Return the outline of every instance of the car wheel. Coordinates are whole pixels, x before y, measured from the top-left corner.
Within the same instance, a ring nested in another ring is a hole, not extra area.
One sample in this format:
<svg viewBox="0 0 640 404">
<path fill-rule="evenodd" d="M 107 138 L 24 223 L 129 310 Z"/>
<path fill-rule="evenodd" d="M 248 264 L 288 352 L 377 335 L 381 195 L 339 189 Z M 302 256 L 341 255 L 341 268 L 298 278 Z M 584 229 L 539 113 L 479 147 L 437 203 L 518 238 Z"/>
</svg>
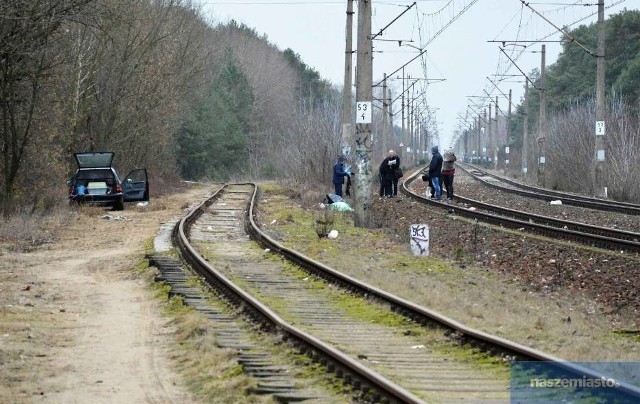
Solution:
<svg viewBox="0 0 640 404">
<path fill-rule="evenodd" d="M 118 199 L 114 205 L 113 210 L 118 211 L 120 211 L 124 209 L 124 204 L 123 199 Z"/>
</svg>

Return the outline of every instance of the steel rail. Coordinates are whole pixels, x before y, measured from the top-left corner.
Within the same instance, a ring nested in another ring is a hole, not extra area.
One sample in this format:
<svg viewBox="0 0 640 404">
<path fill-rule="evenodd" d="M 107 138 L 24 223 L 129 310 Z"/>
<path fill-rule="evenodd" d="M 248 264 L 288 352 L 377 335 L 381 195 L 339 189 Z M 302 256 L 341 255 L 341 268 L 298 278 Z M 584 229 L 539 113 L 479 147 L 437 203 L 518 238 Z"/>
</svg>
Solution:
<svg viewBox="0 0 640 404">
<path fill-rule="evenodd" d="M 338 284 L 367 298 L 373 298 L 390 305 L 391 309 L 415 321 L 425 324 L 435 324 L 448 330 L 461 340 L 492 354 L 499 352 L 511 354 L 514 360 L 542 361 L 576 375 L 593 377 L 599 379 L 607 376 L 594 370 L 564 360 L 504 338 L 476 330 L 448 317 L 342 273 L 295 250 L 287 248 L 270 237 L 258 227 L 254 219 L 253 205 L 251 206 L 248 219 L 247 226 L 251 236 L 262 245 L 279 254 L 315 275 Z M 619 391 L 635 399 L 640 399 L 640 388 L 626 383 L 620 383 Z M 419 171 L 409 176 L 408 181 L 417 177 Z M 405 192 L 409 191 L 404 187 Z"/>
<path fill-rule="evenodd" d="M 640 234 L 632 232 L 613 229 L 557 219 L 496 206 L 467 198 L 456 196 L 457 199 L 500 214 L 509 215 L 516 218 L 506 217 L 474 210 L 457 205 L 451 205 L 421 196 L 411 190 L 409 186 L 422 171 L 418 170 L 403 182 L 401 189 L 405 194 L 416 200 L 453 211 L 457 215 L 513 229 L 526 230 L 539 234 L 576 242 L 590 246 L 606 249 L 620 250 L 635 253 L 640 252 Z"/>
<path fill-rule="evenodd" d="M 555 218 L 498 206 L 458 195 L 457 194 L 456 199 L 479 208 L 495 212 L 500 214 L 504 214 L 526 221 L 532 220 L 537 223 L 543 224 L 563 229 L 574 230 L 578 232 L 592 234 L 607 237 L 611 239 L 626 240 L 636 243 L 640 243 L 640 233 L 587 224 L 573 221 L 569 221 Z M 630 248 L 635 248 L 635 245 L 631 245 Z"/>
<path fill-rule="evenodd" d="M 392 310 L 422 324 L 437 325 L 451 332 L 458 340 L 480 348 L 492 354 L 507 353 L 515 360 L 543 361 L 552 366 L 582 377 L 586 376 L 599 379 L 609 377 L 605 374 L 561 359 L 515 342 L 471 328 L 455 320 L 349 276 L 329 267 L 279 243 L 262 231 L 255 220 L 256 213 L 257 185 L 247 184 L 255 187 L 246 214 L 245 229 L 255 241 L 313 274 L 366 297 L 378 300 L 389 305 Z M 298 343 L 329 358 L 335 364 L 394 401 L 406 403 L 422 402 L 423 401 L 377 373 L 372 371 L 353 359 L 303 331 L 287 323 L 265 306 L 238 287 L 218 271 L 211 267 L 190 244 L 187 235 L 191 225 L 217 197 L 224 188 L 221 188 L 218 192 L 198 206 L 177 224 L 174 230 L 174 240 L 180 247 L 186 260 L 192 265 L 205 270 L 203 274 L 209 283 L 222 286 L 227 296 L 234 301 L 243 301 L 243 307 L 255 315 Z M 618 387 L 620 393 L 637 400 L 640 399 L 640 388 L 621 382 Z M 409 193 L 406 185 L 409 180 L 415 179 L 419 172 L 415 172 L 403 184 L 403 192 Z"/>
<path fill-rule="evenodd" d="M 189 242 L 188 234 L 191 226 L 195 221 L 214 200 L 218 198 L 227 186 L 221 188 L 211 197 L 200 204 L 182 219 L 174 228 L 174 242 L 179 246 L 182 257 L 211 285 L 215 285 L 216 289 L 223 290 L 226 298 L 248 311 L 253 318 L 282 334 L 311 351 L 313 356 L 319 355 L 329 358 L 333 364 L 361 381 L 363 385 L 370 387 L 393 402 L 410 403 L 424 403 L 422 400 L 378 373 L 373 371 L 351 357 L 298 328 L 291 325 L 255 298 L 232 282 L 208 263 Z M 254 189 L 247 214 L 252 216 L 256 199 L 257 187 L 254 183 L 245 185 L 253 185 Z"/>
<path fill-rule="evenodd" d="M 597 210 L 610 211 L 632 215 L 640 215 L 640 205 L 630 203 L 614 201 L 609 201 L 597 198 L 569 194 L 523 184 L 505 177 L 499 176 L 465 163 L 461 163 L 456 165 L 479 182 L 480 180 L 484 185 L 507 192 L 517 194 L 522 196 L 545 200 L 546 201 L 557 200 L 561 200 L 563 204 L 588 208 Z M 508 188 L 495 184 L 489 182 L 472 173 L 472 171 L 477 171 L 485 175 L 519 188 L 519 189 Z"/>
</svg>

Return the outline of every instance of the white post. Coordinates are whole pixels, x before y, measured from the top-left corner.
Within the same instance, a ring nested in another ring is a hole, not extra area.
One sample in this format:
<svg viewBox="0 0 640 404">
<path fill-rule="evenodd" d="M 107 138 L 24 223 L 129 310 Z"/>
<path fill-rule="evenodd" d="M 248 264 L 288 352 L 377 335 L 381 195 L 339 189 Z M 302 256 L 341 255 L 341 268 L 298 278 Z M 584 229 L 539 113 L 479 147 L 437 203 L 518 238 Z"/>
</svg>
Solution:
<svg viewBox="0 0 640 404">
<path fill-rule="evenodd" d="M 414 255 L 419 256 L 429 256 L 429 229 L 428 225 L 424 224 L 412 224 L 410 227 L 410 246 L 412 251 Z"/>
</svg>

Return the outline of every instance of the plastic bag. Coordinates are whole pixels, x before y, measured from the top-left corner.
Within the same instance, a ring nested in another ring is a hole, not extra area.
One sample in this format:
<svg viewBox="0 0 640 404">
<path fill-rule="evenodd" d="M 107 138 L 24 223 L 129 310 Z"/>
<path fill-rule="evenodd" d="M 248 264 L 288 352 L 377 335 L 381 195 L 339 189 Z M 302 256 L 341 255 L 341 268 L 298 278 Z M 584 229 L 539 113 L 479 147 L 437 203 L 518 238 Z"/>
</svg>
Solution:
<svg viewBox="0 0 640 404">
<path fill-rule="evenodd" d="M 329 205 L 330 209 L 338 211 L 353 211 L 353 209 L 345 202 L 335 202 Z"/>
</svg>

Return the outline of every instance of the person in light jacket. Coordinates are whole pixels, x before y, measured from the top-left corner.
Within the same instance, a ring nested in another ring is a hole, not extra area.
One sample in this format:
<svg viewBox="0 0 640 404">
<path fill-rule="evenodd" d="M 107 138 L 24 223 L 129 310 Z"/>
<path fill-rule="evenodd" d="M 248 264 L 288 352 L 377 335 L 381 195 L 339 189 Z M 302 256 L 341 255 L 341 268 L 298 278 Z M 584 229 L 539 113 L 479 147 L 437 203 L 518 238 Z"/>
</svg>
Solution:
<svg viewBox="0 0 640 404">
<path fill-rule="evenodd" d="M 440 200 L 442 191 L 441 188 L 441 174 L 443 162 L 443 157 L 439 152 L 438 145 L 431 148 L 432 154 L 432 158 L 430 162 L 429 169 L 429 176 L 431 180 L 434 191 L 435 200 Z"/>
<path fill-rule="evenodd" d="M 448 200 L 453 200 L 454 193 L 453 182 L 455 171 L 455 162 L 457 158 L 454 153 L 452 148 L 447 148 L 444 152 L 443 158 L 442 173 L 442 179 L 444 186 L 446 190 Z"/>
</svg>

